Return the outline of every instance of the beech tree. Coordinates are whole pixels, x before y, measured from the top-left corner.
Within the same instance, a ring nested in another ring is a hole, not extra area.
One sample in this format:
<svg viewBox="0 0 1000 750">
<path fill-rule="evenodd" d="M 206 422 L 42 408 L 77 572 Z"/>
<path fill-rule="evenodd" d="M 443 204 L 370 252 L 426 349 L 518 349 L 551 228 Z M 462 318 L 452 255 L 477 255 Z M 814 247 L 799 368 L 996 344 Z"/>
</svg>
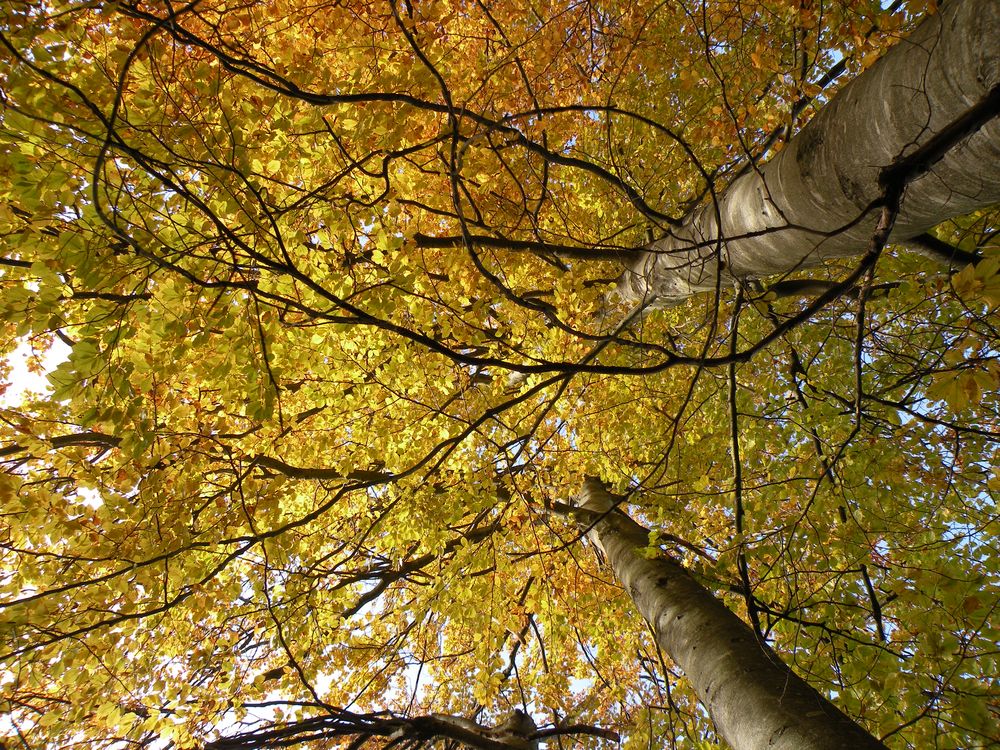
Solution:
<svg viewBox="0 0 1000 750">
<path fill-rule="evenodd" d="M 496 750 L 548 747 L 987 748 L 1000 734 L 998 708 L 998 357 L 1000 149 L 1000 2 L 901 0 L 670 0 L 661 3 L 489 0 L 462 2 L 89 2 L 5 3 L 1 23 L 0 331 L 5 389 L 0 419 L 0 739 L 5 747 L 422 747 L 433 743 Z M 22 388 L 13 373 L 22 358 L 45 386 Z"/>
</svg>

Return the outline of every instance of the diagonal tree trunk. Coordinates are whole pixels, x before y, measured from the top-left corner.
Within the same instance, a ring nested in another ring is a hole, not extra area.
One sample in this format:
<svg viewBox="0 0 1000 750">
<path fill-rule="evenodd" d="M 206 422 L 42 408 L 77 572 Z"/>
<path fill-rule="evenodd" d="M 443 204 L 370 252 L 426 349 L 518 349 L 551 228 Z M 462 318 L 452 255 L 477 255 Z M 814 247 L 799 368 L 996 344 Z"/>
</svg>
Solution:
<svg viewBox="0 0 1000 750">
<path fill-rule="evenodd" d="M 750 627 L 695 580 L 680 564 L 663 554 L 651 560 L 641 552 L 649 543 L 648 531 L 614 508 L 613 499 L 599 479 L 587 478 L 580 498 L 582 511 L 577 518 L 605 554 L 612 570 L 654 631 L 657 643 L 683 671 L 715 724 L 718 732 L 736 750 L 885 750 L 885 746 L 848 717 L 792 671 L 770 648 L 760 642 Z"/>
<path fill-rule="evenodd" d="M 676 303 L 695 293 L 740 279 L 780 274 L 863 252 L 875 221 L 875 203 L 883 193 L 883 170 L 917 153 L 950 128 L 961 130 L 945 153 L 930 154 L 924 169 L 905 176 L 906 190 L 891 238 L 898 243 L 918 236 L 939 223 L 1000 201 L 1000 81 L 1000 0 L 948 0 L 939 13 L 926 19 L 912 34 L 841 91 L 767 164 L 735 180 L 715 203 L 699 209 L 666 237 L 653 243 L 621 278 L 618 292 L 626 301 L 639 302 L 655 295 L 660 306 Z"/>
</svg>

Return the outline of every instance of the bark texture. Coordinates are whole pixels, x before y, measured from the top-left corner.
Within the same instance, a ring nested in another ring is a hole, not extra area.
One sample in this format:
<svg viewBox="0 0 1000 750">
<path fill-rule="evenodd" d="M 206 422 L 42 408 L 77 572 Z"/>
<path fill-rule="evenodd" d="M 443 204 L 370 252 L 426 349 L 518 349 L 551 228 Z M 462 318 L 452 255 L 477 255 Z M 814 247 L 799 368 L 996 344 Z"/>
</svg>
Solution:
<svg viewBox="0 0 1000 750">
<path fill-rule="evenodd" d="M 638 303 L 655 295 L 654 306 L 668 305 L 739 279 L 781 274 L 864 251 L 877 218 L 873 204 L 883 194 L 879 179 L 883 170 L 913 154 L 978 106 L 995 109 L 1000 81 L 1000 0 L 948 0 L 942 8 L 838 94 L 767 164 L 735 180 L 715 204 L 700 208 L 668 236 L 650 245 L 644 255 L 623 275 L 618 292 L 626 301 Z M 907 187 L 891 238 L 898 243 L 914 238 L 947 219 L 1000 202 L 1000 122 L 995 117 L 934 161 L 931 171 L 906 176 Z"/>
<path fill-rule="evenodd" d="M 639 551 L 648 546 L 648 531 L 612 507 L 612 498 L 599 480 L 587 479 L 580 499 L 591 538 L 602 548 L 616 576 L 654 630 L 658 644 L 684 672 L 720 734 L 736 750 L 887 750 L 883 745 L 795 674 L 771 649 L 759 641 L 749 626 L 704 588 L 680 564 L 664 555 L 650 560 Z"/>
</svg>

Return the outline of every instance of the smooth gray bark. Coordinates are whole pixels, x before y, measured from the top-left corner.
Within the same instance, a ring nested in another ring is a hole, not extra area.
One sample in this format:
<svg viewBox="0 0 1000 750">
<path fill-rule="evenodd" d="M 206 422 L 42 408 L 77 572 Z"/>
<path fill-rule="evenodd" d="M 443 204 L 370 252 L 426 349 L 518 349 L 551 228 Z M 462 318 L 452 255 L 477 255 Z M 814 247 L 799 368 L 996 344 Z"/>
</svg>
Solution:
<svg viewBox="0 0 1000 750">
<path fill-rule="evenodd" d="M 736 750 L 886 750 L 884 745 L 859 726 L 793 672 L 770 648 L 760 642 L 750 627 L 695 580 L 681 565 L 664 554 L 650 560 L 641 551 L 649 545 L 648 531 L 614 508 L 611 496 L 600 481 L 589 477 L 579 498 L 584 517 L 579 519 L 605 554 L 613 572 L 653 628 L 658 645 L 683 670 L 719 733 Z"/>
<path fill-rule="evenodd" d="M 1000 82 L 1000 0 L 948 0 L 937 15 L 927 18 L 912 34 L 841 91 L 767 164 L 735 180 L 718 200 L 721 234 L 714 204 L 699 209 L 668 236 L 648 246 L 648 251 L 623 276 L 617 293 L 628 302 L 639 303 L 655 295 L 654 306 L 674 304 L 698 292 L 732 284 L 737 279 L 766 277 L 820 264 L 827 259 L 863 253 L 878 217 L 871 204 L 883 194 L 878 180 L 882 169 L 913 153 L 992 94 Z M 994 119 L 937 160 L 931 172 L 909 182 L 890 238 L 898 243 L 913 238 L 948 219 L 1000 202 L 1000 121 Z"/>
</svg>

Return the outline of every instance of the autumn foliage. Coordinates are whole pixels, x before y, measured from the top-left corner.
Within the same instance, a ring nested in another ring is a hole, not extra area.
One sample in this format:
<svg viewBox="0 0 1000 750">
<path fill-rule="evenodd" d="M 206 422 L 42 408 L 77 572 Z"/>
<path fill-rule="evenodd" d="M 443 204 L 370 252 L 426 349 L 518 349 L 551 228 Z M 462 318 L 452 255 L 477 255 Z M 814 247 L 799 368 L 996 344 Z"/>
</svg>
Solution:
<svg viewBox="0 0 1000 750">
<path fill-rule="evenodd" d="M 0 23 L 0 347 L 8 390 L 0 412 L 0 739 L 10 747 L 188 747 L 259 726 L 279 726 L 336 708 L 408 716 L 437 712 L 491 721 L 523 706 L 540 724 L 580 723 L 617 729 L 628 748 L 715 746 L 712 725 L 578 529 L 550 510 L 576 493 L 585 474 L 603 477 L 651 529 L 650 554 L 669 549 L 756 627 L 797 671 L 891 747 L 986 748 L 998 732 L 997 505 L 1000 265 L 995 214 L 985 211 L 938 228 L 934 235 L 979 260 L 954 271 L 892 246 L 862 282 L 750 358 L 733 357 L 803 310 L 802 299 L 727 287 L 661 311 L 630 310 L 612 294 L 623 263 L 776 149 L 837 91 L 932 9 L 926 2 L 763 0 L 643 3 L 493 0 L 411 2 L 88 2 L 4 3 Z M 25 354 L 45 388 L 24 392 L 9 383 L 14 361 Z M 809 274 L 836 281 L 853 268 L 848 259 Z M 594 736 L 563 740 L 596 747 L 609 740 Z"/>
</svg>

